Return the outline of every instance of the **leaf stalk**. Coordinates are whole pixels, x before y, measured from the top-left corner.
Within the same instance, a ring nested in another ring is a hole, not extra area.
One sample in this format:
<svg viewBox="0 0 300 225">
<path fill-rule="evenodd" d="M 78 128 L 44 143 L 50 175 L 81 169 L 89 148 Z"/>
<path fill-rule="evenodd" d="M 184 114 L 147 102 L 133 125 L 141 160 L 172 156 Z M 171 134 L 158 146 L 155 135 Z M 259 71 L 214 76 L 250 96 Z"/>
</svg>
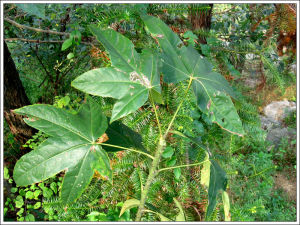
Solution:
<svg viewBox="0 0 300 225">
<path fill-rule="evenodd" d="M 200 165 L 204 163 L 209 161 L 210 160 L 206 160 L 201 162 L 191 164 L 187 164 L 176 166 L 170 167 L 166 167 L 158 170 L 158 174 L 159 173 L 163 171 L 177 168 L 179 168 L 188 167 Z"/>
<path fill-rule="evenodd" d="M 106 146 L 117 148 L 130 151 L 145 155 L 146 156 L 152 159 L 153 161 L 154 159 L 155 158 L 151 155 L 147 153 L 137 150 L 133 149 L 120 146 L 108 144 L 102 143 L 94 143 L 94 144 Z"/>
</svg>

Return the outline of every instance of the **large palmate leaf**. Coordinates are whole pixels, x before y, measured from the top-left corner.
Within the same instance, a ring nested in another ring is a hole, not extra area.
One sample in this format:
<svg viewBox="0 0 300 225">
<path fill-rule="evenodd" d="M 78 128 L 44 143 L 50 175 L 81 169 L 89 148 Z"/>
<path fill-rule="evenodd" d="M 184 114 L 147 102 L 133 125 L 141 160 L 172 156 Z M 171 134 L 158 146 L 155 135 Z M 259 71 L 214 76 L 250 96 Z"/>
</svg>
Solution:
<svg viewBox="0 0 300 225">
<path fill-rule="evenodd" d="M 136 52 L 132 43 L 125 37 L 113 30 L 101 30 L 97 27 L 91 26 L 90 28 L 93 33 L 109 52 L 113 67 L 96 69 L 87 72 L 78 77 L 72 82 L 72 86 L 80 90 L 93 95 L 116 98 L 118 100 L 114 106 L 110 122 L 112 122 L 135 111 L 145 103 L 150 93 L 153 98 L 156 102 L 162 103 L 158 69 L 158 57 L 156 53 L 149 50 L 144 50 L 141 55 Z"/>
<path fill-rule="evenodd" d="M 183 44 L 179 37 L 171 31 L 171 30 L 167 25 L 157 18 L 151 16 L 145 15 L 141 15 L 146 27 L 154 38 L 158 41 L 163 51 L 163 66 L 164 80 L 168 83 L 176 83 L 183 80 L 187 78 L 186 74 L 189 74 L 183 62 L 180 57 L 180 50 L 179 45 L 183 45 Z"/>
<path fill-rule="evenodd" d="M 74 115 L 62 109 L 49 105 L 36 105 L 28 106 L 15 110 L 16 113 L 28 116 L 24 120 L 27 124 L 51 136 L 41 144 L 36 149 L 25 155 L 16 163 L 13 176 L 17 185 L 22 186 L 28 185 L 42 181 L 64 170 L 66 171 L 65 177 L 63 183 L 61 197 L 64 203 L 69 204 L 78 198 L 90 182 L 95 170 L 112 181 L 112 174 L 107 153 L 100 146 L 96 144 L 97 139 L 102 136 L 108 126 L 106 117 L 102 114 L 99 106 L 89 97 L 87 103 L 81 106 L 79 113 Z"/>
<path fill-rule="evenodd" d="M 130 75 L 119 71 L 113 68 L 102 68 L 98 69 L 90 70 L 77 78 L 72 82 L 72 86 L 80 90 L 90 94 L 95 95 L 106 97 L 111 97 L 119 99 L 115 105 L 112 112 L 112 116 L 110 122 L 112 122 L 136 110 L 144 104 L 148 97 L 148 88 L 138 81 L 134 81 L 130 80 Z"/>
<path fill-rule="evenodd" d="M 124 36 L 112 29 L 108 29 L 104 30 L 91 24 L 89 27 L 91 31 L 96 37 L 98 41 L 102 44 L 109 53 L 111 61 L 113 66 L 125 72 L 130 72 L 137 71 L 140 63 L 140 59 L 139 55 L 134 48 L 134 46 L 130 40 Z"/>
<path fill-rule="evenodd" d="M 148 30 L 151 34 L 159 43 L 163 50 L 162 59 L 162 71 L 164 75 L 164 81 L 168 83 L 176 83 L 191 78 L 193 79 L 192 88 L 197 100 L 198 107 L 206 114 L 211 113 L 215 115 L 209 117 L 212 121 L 218 124 L 222 128 L 232 133 L 242 136 L 244 133 L 241 122 L 238 116 L 231 100 L 229 97 L 214 97 L 218 92 L 226 93 L 235 98 L 235 95 L 229 84 L 223 76 L 213 71 L 213 67 L 211 63 L 200 55 L 195 49 L 190 46 L 186 47 L 184 45 L 177 35 L 165 24 L 157 18 L 151 16 L 143 15 L 142 17 Z M 228 113 L 230 110 L 224 110 L 228 105 L 233 113 Z M 207 105 L 212 106 L 209 112 L 206 108 Z M 216 117 L 220 115 L 220 119 Z M 226 100 L 223 102 L 219 100 Z"/>
</svg>

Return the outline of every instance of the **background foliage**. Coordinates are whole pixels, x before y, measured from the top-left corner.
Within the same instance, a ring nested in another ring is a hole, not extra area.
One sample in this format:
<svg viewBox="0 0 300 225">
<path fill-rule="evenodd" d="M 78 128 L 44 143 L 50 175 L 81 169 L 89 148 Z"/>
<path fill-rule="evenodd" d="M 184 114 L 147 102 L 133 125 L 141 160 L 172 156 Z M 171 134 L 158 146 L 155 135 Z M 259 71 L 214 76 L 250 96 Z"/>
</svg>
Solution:
<svg viewBox="0 0 300 225">
<path fill-rule="evenodd" d="M 108 54 L 102 45 L 94 41 L 87 25 L 95 24 L 103 28 L 110 27 L 129 38 L 133 43 L 137 52 L 146 47 L 156 47 L 158 43 L 146 33 L 144 24 L 139 15 L 140 10 L 159 17 L 187 44 L 193 45 L 201 54 L 209 58 L 217 72 L 221 73 L 240 95 L 239 102 L 234 102 L 246 133 L 242 139 L 222 130 L 197 109 L 192 95 L 188 95 L 174 125 L 174 129 L 193 137 L 201 137 L 201 142 L 216 158 L 228 175 L 228 185 L 231 207 L 230 211 L 232 221 L 295 221 L 296 217 L 295 203 L 289 200 L 283 191 L 275 188 L 273 176 L 281 169 L 286 167 L 291 168 L 290 176 L 295 176 L 296 159 L 293 151 L 295 144 L 283 141 L 279 151 L 271 150 L 269 144 L 265 141 L 266 133 L 260 127 L 259 111 L 268 101 L 285 97 L 296 102 L 295 82 L 297 78 L 291 67 L 296 61 L 292 42 L 288 42 L 281 32 L 284 27 L 289 27 L 291 34 L 295 30 L 293 20 L 285 16 L 290 8 L 277 9 L 273 4 L 214 4 L 212 16 L 212 24 L 209 31 L 193 30 L 189 17 L 189 4 L 40 4 L 38 11 L 20 4 L 4 4 L 4 16 L 20 24 L 58 32 L 77 34 L 78 37 L 65 44 L 71 36 L 35 32 L 28 29 L 20 29 L 4 20 L 4 35 L 31 103 L 48 103 L 73 113 L 77 112 L 81 104 L 86 101 L 87 96 L 71 87 L 71 81 L 81 74 L 91 69 L 112 66 Z M 74 203 L 64 210 L 58 197 L 63 173 L 36 185 L 25 187 L 17 187 L 11 176 L 14 165 L 19 158 L 45 140 L 46 134 L 39 132 L 22 147 L 17 144 L 6 125 L 4 134 L 5 190 L 4 216 L 6 221 L 30 221 L 34 220 L 59 221 L 134 221 L 136 209 L 132 209 L 119 217 L 122 205 L 129 198 L 140 198 L 141 186 L 145 184 L 149 162 L 144 156 L 124 151 L 109 154 L 114 173 L 114 186 L 107 182 L 96 173 L 86 192 Z M 170 218 L 179 212 L 173 201 L 174 197 L 180 200 L 185 212 L 187 221 L 204 221 L 208 201 L 206 189 L 200 184 L 202 166 L 167 171 L 156 177 L 150 190 L 147 207 Z M 150 105 L 146 105 L 122 120 L 124 124 L 141 134 L 145 148 L 151 151 L 158 139 L 154 112 L 150 110 Z M 195 151 L 187 140 L 173 134 L 167 137 L 174 154 L 164 155 L 163 164 L 167 166 L 190 163 L 203 160 L 205 156 L 205 151 Z M 166 104 L 158 106 L 163 119 L 161 124 L 169 124 L 172 114 L 183 97 L 184 83 L 170 84 L 162 83 L 162 94 Z M 245 77 L 259 76 L 259 84 L 253 89 L 247 88 L 243 83 L 245 66 L 250 58 L 259 68 Z M 110 112 L 115 102 L 113 98 L 93 97 L 107 116 L 111 116 Z M 210 219 L 214 221 L 224 221 L 223 204 L 218 204 Z M 160 219 L 154 213 L 148 213 L 143 216 L 142 221 L 156 221 Z M 295 126 L 296 120 L 295 114 L 286 120 L 287 126 Z M 206 36 L 207 44 L 201 44 L 197 41 L 199 36 Z M 284 45 L 288 46 L 286 52 L 282 52 Z M 28 40 L 40 40 L 37 42 L 28 42 Z"/>
</svg>

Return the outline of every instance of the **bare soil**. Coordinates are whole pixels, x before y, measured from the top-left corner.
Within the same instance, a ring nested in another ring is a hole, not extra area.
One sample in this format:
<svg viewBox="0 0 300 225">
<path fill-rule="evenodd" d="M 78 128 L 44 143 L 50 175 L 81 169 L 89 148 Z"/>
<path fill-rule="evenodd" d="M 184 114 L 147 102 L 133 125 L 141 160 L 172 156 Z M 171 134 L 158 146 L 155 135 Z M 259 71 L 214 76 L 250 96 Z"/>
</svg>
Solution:
<svg viewBox="0 0 300 225">
<path fill-rule="evenodd" d="M 275 175 L 274 177 L 275 181 L 275 189 L 281 189 L 285 192 L 286 192 L 288 196 L 290 201 L 293 201 L 296 205 L 297 199 L 297 180 L 296 175 L 295 173 L 290 171 L 291 170 L 284 170 L 282 171 L 278 171 Z"/>
</svg>

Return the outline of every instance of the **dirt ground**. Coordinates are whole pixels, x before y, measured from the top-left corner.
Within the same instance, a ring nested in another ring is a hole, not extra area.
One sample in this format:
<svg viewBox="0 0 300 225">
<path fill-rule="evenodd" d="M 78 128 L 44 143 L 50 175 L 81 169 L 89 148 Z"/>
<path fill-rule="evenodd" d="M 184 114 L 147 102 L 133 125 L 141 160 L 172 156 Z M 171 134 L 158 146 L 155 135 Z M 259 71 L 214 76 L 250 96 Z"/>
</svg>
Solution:
<svg viewBox="0 0 300 225">
<path fill-rule="evenodd" d="M 296 205 L 297 199 L 297 178 L 295 173 L 291 173 L 291 172 L 287 170 L 284 170 L 276 173 L 274 178 L 275 180 L 275 189 L 281 189 L 286 192 L 290 200 L 294 202 Z"/>
</svg>

